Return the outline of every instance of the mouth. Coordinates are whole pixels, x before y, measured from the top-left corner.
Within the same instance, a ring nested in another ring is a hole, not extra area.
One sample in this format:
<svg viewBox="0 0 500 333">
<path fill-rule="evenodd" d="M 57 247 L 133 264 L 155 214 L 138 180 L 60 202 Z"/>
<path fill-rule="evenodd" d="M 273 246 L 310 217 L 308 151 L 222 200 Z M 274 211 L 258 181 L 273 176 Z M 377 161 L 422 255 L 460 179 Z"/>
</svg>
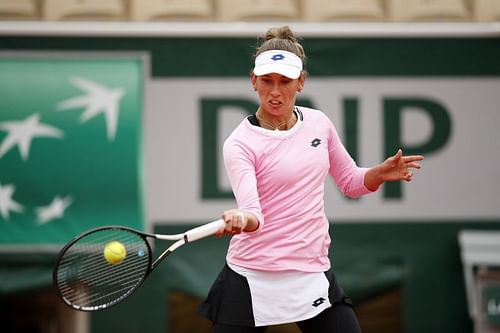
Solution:
<svg viewBox="0 0 500 333">
<path fill-rule="evenodd" d="M 282 105 L 282 102 L 275 100 L 270 100 L 268 103 L 273 107 L 278 107 Z"/>
</svg>

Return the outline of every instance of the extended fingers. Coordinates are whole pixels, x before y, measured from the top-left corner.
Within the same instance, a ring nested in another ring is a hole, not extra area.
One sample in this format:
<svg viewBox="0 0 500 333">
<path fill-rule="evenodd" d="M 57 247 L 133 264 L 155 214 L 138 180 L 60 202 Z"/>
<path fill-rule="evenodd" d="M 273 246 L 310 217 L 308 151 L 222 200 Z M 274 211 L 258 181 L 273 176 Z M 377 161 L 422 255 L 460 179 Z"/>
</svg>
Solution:
<svg viewBox="0 0 500 333">
<path fill-rule="evenodd" d="M 421 168 L 421 164 L 417 162 L 422 160 L 425 158 L 421 155 L 412 155 L 410 156 L 406 156 L 402 159 L 404 162 L 407 169 L 411 168 L 415 169 L 419 169 Z"/>
<path fill-rule="evenodd" d="M 421 165 L 419 163 L 415 162 L 408 162 L 410 163 L 406 163 L 406 168 L 409 169 L 411 168 L 416 169 L 421 169 Z"/>
<path fill-rule="evenodd" d="M 404 170 L 405 170 L 402 177 L 402 180 L 408 181 L 408 182 L 412 180 L 413 174 L 412 168 L 413 169 L 421 169 L 421 164 L 417 162 L 420 161 L 424 159 L 425 158 L 421 155 L 412 155 L 408 156 L 404 156 L 400 159 L 404 164 Z"/>
<path fill-rule="evenodd" d="M 407 172 L 412 171 L 409 169 L 421 169 L 421 164 L 417 162 L 422 160 L 425 158 L 421 155 L 411 155 L 409 156 L 403 156 L 401 159 L 401 160 L 404 164 L 405 169 L 406 167 Z"/>
<path fill-rule="evenodd" d="M 415 162 L 410 162 L 405 164 L 405 170 L 403 176 L 403 180 L 408 181 L 408 182 L 412 180 L 413 173 L 412 169 L 421 169 L 421 165 L 419 163 Z"/>
<path fill-rule="evenodd" d="M 424 158 L 424 156 L 420 155 L 410 155 L 408 156 L 404 156 L 400 159 L 406 163 L 409 163 L 423 160 Z"/>
</svg>

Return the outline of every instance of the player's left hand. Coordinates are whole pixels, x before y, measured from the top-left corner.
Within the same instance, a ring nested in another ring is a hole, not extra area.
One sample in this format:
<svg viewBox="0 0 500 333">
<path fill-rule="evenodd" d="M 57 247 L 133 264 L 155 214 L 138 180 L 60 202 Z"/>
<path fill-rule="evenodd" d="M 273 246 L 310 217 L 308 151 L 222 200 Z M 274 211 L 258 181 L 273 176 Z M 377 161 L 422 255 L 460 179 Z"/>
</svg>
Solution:
<svg viewBox="0 0 500 333">
<path fill-rule="evenodd" d="M 413 174 L 413 169 L 421 169 L 421 164 L 417 163 L 425 158 L 421 155 L 416 155 L 404 156 L 402 151 L 403 150 L 399 149 L 396 154 L 388 158 L 382 163 L 379 166 L 379 173 L 381 177 L 384 181 L 398 181 L 403 180 L 408 182 L 412 180 Z"/>
</svg>

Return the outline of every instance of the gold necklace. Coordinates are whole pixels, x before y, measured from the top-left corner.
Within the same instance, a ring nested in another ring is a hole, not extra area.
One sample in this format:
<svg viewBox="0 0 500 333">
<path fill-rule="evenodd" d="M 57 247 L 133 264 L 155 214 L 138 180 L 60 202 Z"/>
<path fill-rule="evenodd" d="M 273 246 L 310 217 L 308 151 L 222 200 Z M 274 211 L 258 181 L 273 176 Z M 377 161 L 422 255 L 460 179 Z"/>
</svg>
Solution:
<svg viewBox="0 0 500 333">
<path fill-rule="evenodd" d="M 265 125 L 267 129 L 275 130 L 276 131 L 280 130 L 282 126 L 286 126 L 285 130 L 291 128 L 292 125 L 293 127 L 294 116 L 295 112 L 292 111 L 292 113 L 290 117 L 285 121 L 276 125 L 270 122 L 263 119 L 259 113 L 259 109 L 255 114 L 261 126 Z M 289 125 L 290 121 L 292 121 L 291 127 L 287 126 Z"/>
</svg>

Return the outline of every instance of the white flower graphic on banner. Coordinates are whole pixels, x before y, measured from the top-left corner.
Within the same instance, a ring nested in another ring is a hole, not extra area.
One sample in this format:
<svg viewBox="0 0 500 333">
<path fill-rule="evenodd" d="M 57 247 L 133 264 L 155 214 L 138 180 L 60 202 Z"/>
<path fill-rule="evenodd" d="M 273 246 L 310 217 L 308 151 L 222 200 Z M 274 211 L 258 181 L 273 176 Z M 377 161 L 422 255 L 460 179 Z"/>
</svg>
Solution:
<svg viewBox="0 0 500 333">
<path fill-rule="evenodd" d="M 83 91 L 84 95 L 63 100 L 57 104 L 57 112 L 81 107 L 85 109 L 80 116 L 80 122 L 85 122 L 102 113 L 105 115 L 108 140 L 112 141 L 116 135 L 118 123 L 120 99 L 125 95 L 125 88 L 110 88 L 98 83 L 78 77 L 71 77 L 69 82 Z M 8 132 L 0 144 L 0 159 L 12 149 L 18 146 L 22 160 L 28 161 L 33 140 L 40 137 L 61 139 L 65 134 L 62 130 L 41 122 L 41 113 L 34 113 L 24 119 L 20 120 L 10 120 L 0 122 L 0 131 Z M 43 225 L 55 220 L 64 218 L 65 211 L 71 206 L 74 201 L 73 197 L 56 195 L 48 205 L 35 207 L 37 225 Z M 0 220 L 9 221 L 11 212 L 25 213 L 25 207 L 13 199 L 15 184 L 2 185 L 0 182 Z"/>
<path fill-rule="evenodd" d="M 17 212 L 23 212 L 23 206 L 13 200 L 12 197 L 15 191 L 14 185 L 10 184 L 3 186 L 0 182 L 0 214 L 4 220 L 8 220 L 10 216 L 10 211 Z"/>
<path fill-rule="evenodd" d="M 29 153 L 32 140 L 36 137 L 47 137 L 60 138 L 64 135 L 62 131 L 54 127 L 41 123 L 40 122 L 40 113 L 35 113 L 25 119 L 20 121 L 10 121 L 0 122 L 0 129 L 9 132 L 0 146 L 0 159 L 12 148 L 18 144 L 22 159 L 26 161 L 29 157 Z"/>
<path fill-rule="evenodd" d="M 37 208 L 37 218 L 39 224 L 44 224 L 56 219 L 60 219 L 60 218 L 64 217 L 64 213 L 66 209 L 70 206 L 73 201 L 71 197 L 67 196 L 63 198 L 56 196 L 51 203 L 47 206 Z"/>
<path fill-rule="evenodd" d="M 83 107 L 85 110 L 80 117 L 80 122 L 85 122 L 103 112 L 106 118 L 107 136 L 110 141 L 115 139 L 116 133 L 116 129 L 118 124 L 119 102 L 124 95 L 126 89 L 120 88 L 111 89 L 95 82 L 76 77 L 70 79 L 71 84 L 83 90 L 87 94 L 65 100 L 59 103 L 57 107 L 59 111 Z"/>
</svg>

